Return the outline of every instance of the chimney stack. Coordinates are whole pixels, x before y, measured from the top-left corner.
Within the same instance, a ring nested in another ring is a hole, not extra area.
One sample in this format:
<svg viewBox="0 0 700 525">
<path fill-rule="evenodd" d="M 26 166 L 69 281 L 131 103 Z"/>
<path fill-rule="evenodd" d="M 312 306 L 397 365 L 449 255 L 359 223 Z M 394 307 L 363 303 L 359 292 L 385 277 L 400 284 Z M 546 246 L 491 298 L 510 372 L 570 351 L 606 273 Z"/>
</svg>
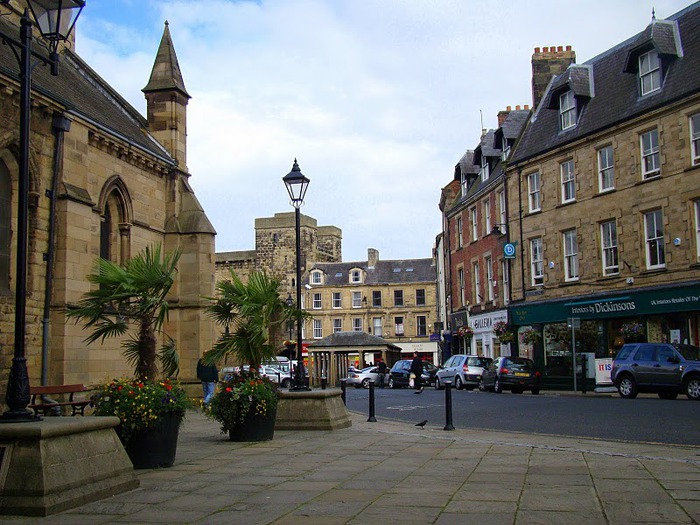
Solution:
<svg viewBox="0 0 700 525">
<path fill-rule="evenodd" d="M 534 48 L 534 52 L 532 56 L 532 83 L 533 107 L 537 108 L 552 77 L 563 73 L 572 64 L 576 64 L 576 55 L 569 44 L 564 48 L 563 46 L 539 47 Z"/>
<path fill-rule="evenodd" d="M 379 259 L 379 251 L 376 249 L 372 248 L 368 248 L 368 268 L 375 268 L 377 263 Z"/>
</svg>

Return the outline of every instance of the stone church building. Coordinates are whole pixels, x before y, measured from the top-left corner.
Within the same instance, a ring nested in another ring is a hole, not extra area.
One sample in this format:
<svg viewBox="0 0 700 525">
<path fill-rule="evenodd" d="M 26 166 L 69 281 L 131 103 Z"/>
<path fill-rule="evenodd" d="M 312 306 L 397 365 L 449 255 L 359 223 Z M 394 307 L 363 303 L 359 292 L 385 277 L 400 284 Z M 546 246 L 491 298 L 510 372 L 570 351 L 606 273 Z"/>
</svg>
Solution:
<svg viewBox="0 0 700 525">
<path fill-rule="evenodd" d="M 166 21 L 150 78 L 144 70 L 147 115 L 145 119 L 76 54 L 71 44 L 62 49 L 59 76 L 51 76 L 46 66 L 33 69 L 30 148 L 29 220 L 25 355 L 31 384 L 96 384 L 115 377 L 132 376 L 133 368 L 122 358 L 119 339 L 85 345 L 86 331 L 65 317 L 67 310 L 91 288 L 86 276 L 93 271 L 98 256 L 120 263 L 147 247 L 160 242 L 167 253 L 179 248 L 182 253 L 171 297 L 170 317 L 165 330 L 178 344 L 181 360 L 180 380 L 194 379 L 196 359 L 213 344 L 213 324 L 205 314 L 203 297 L 212 296 L 216 233 L 191 188 L 187 166 L 187 106 L 190 96 L 186 90 Z M 19 116 L 19 67 L 9 45 L 0 46 L 0 269 L 0 399 L 4 399 L 14 348 L 15 291 L 16 277 Z M 18 35 L 17 11 L 14 17 L 0 16 L 0 30 L 9 35 Z M 35 30 L 35 51 L 44 52 Z"/>
</svg>

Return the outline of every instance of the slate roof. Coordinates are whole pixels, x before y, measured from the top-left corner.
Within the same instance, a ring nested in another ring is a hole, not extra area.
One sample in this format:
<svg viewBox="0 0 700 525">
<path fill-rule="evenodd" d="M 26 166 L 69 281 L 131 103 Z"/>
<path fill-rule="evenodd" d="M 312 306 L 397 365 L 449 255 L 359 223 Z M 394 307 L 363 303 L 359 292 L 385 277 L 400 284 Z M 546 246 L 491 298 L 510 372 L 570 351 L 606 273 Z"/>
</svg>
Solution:
<svg viewBox="0 0 700 525">
<path fill-rule="evenodd" d="M 325 348 L 334 347 L 373 347 L 380 346 L 400 351 L 400 347 L 387 341 L 383 338 L 359 331 L 350 331 L 346 332 L 337 332 L 325 337 L 310 344 L 309 347 L 314 348 L 321 347 Z"/>
<path fill-rule="evenodd" d="M 455 167 L 455 180 L 461 180 L 461 174 L 467 175 L 470 174 L 477 174 L 479 171 L 479 167 L 474 162 L 474 150 L 467 150 Z"/>
<path fill-rule="evenodd" d="M 494 137 L 494 145 L 500 147 L 501 142 L 500 138 L 504 135 L 506 139 L 517 139 L 526 123 L 530 114 L 530 110 L 511 110 L 503 123 L 496 131 Z"/>
<path fill-rule="evenodd" d="M 69 112 L 80 116 L 94 125 L 152 155 L 171 165 L 177 164 L 165 148 L 148 133 L 146 119 L 125 100 L 78 56 L 67 48 L 61 55 L 59 76 L 51 76 L 48 67 L 40 65 L 34 68 L 32 74 L 33 90 L 49 98 L 66 107 Z M 18 81 L 19 65 L 9 45 L 0 45 L 0 73 Z M 19 31 L 17 26 L 0 17 L 0 31 L 19 40 Z M 45 55 L 47 50 L 35 40 L 32 50 Z"/>
<path fill-rule="evenodd" d="M 700 2 L 696 2 L 665 21 L 654 21 L 644 31 L 583 64 L 591 67 L 594 95 L 579 108 L 578 125 L 565 131 L 559 131 L 559 115 L 557 109 L 546 109 L 545 98 L 530 121 L 511 159 L 513 163 L 522 163 L 533 157 L 646 113 L 675 101 L 700 92 Z M 677 23 L 683 55 L 665 60 L 665 74 L 662 89 L 642 97 L 639 93 L 637 72 L 625 72 L 630 53 L 645 45 L 661 45 L 667 52 L 669 22 Z M 658 36 L 657 28 L 666 36 Z"/>
<path fill-rule="evenodd" d="M 310 270 L 318 269 L 323 271 L 325 275 L 324 286 L 352 286 L 356 284 L 349 284 L 349 270 L 358 268 L 364 270 L 366 274 L 363 285 L 394 284 L 407 283 L 430 282 L 436 281 L 436 269 L 431 258 L 426 259 L 388 260 L 378 260 L 374 268 L 369 268 L 367 261 L 357 262 L 325 263 L 316 263 Z"/>
</svg>

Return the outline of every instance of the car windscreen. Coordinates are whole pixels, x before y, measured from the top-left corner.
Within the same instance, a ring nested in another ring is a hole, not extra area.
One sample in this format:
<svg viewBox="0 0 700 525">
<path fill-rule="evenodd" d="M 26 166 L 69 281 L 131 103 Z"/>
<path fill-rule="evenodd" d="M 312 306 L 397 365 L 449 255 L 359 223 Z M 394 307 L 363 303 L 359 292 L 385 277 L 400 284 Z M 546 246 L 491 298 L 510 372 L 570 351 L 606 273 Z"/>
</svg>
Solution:
<svg viewBox="0 0 700 525">
<path fill-rule="evenodd" d="M 534 370 L 534 363 L 529 360 L 523 360 L 519 359 L 517 360 L 508 360 L 507 364 L 507 368 L 513 370 L 517 370 L 530 371 Z"/>
<path fill-rule="evenodd" d="M 679 352 L 685 359 L 690 360 L 700 361 L 700 348 L 692 345 L 683 344 L 675 346 Z"/>
<path fill-rule="evenodd" d="M 490 362 L 488 359 L 480 357 L 470 357 L 468 360 L 468 366 L 482 367 L 484 368 L 488 367 L 488 366 Z"/>
</svg>

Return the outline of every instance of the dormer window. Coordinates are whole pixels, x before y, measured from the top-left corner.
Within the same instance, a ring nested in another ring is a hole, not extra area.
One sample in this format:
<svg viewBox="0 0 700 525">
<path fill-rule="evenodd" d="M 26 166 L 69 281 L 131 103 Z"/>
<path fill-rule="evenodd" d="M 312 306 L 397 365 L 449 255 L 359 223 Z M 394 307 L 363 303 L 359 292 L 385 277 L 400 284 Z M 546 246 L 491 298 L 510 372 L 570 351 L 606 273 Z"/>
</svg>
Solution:
<svg viewBox="0 0 700 525">
<path fill-rule="evenodd" d="M 320 271 L 315 271 L 311 272 L 311 284 L 314 285 L 318 285 L 322 284 L 322 272 Z"/>
<path fill-rule="evenodd" d="M 354 269 L 350 271 L 350 283 L 361 283 L 362 281 L 361 271 L 358 269 Z"/>
<path fill-rule="evenodd" d="M 661 88 L 661 65 L 659 56 L 656 50 L 651 50 L 639 56 L 639 74 L 641 90 L 641 95 L 643 96 L 658 90 Z"/>
<path fill-rule="evenodd" d="M 573 91 L 570 90 L 560 95 L 559 99 L 560 103 L 559 102 L 560 124 L 561 130 L 566 130 L 576 125 L 577 119 L 576 103 Z"/>
<path fill-rule="evenodd" d="M 506 161 L 510 154 L 510 152 L 511 148 L 507 138 L 504 135 L 502 138 L 502 161 Z"/>
<path fill-rule="evenodd" d="M 468 179 L 463 173 L 460 178 L 462 197 L 466 196 L 467 195 L 468 187 Z"/>
<path fill-rule="evenodd" d="M 490 175 L 488 159 L 485 155 L 481 155 L 481 161 L 480 176 L 482 181 L 487 181 Z"/>
</svg>

